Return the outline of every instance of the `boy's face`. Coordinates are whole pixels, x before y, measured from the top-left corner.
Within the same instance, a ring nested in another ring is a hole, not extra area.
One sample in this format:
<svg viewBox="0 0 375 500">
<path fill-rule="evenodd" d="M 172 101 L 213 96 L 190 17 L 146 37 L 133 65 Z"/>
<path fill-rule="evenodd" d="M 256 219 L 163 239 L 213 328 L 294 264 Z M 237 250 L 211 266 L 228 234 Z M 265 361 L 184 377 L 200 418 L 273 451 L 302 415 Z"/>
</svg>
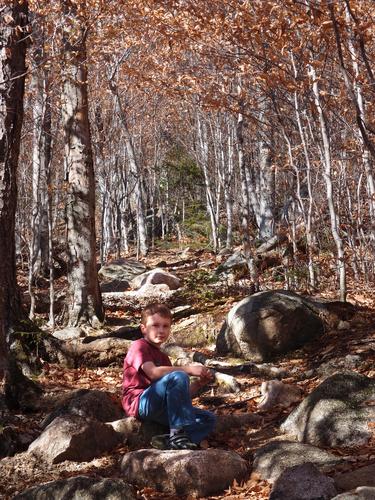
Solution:
<svg viewBox="0 0 375 500">
<path fill-rule="evenodd" d="M 154 314 L 147 317 L 145 324 L 141 324 L 141 330 L 145 339 L 150 343 L 156 347 L 160 348 L 161 344 L 167 340 L 170 334 L 171 328 L 171 322 L 170 318 L 162 316 L 158 314 Z"/>
</svg>

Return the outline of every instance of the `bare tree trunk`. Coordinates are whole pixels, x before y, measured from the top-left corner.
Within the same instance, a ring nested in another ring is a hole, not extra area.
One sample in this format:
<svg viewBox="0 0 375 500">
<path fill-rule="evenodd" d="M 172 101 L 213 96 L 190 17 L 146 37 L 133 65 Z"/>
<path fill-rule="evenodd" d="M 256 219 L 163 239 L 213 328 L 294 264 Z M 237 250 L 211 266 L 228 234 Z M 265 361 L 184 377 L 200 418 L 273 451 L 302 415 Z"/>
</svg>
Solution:
<svg viewBox="0 0 375 500">
<path fill-rule="evenodd" d="M 197 112 L 197 144 L 199 153 L 198 160 L 201 166 L 204 176 L 206 192 L 207 208 L 209 214 L 211 225 L 211 235 L 214 252 L 218 251 L 219 245 L 218 225 L 217 214 L 217 206 L 215 206 L 215 201 L 211 186 L 210 178 L 208 170 L 208 145 L 207 128 Z"/>
<path fill-rule="evenodd" d="M 86 49 L 85 45 L 87 33 L 77 13 L 77 5 L 70 0 L 62 0 L 64 12 L 69 19 L 69 23 L 64 23 L 63 33 L 64 41 L 64 63 L 62 102 L 62 110 L 65 138 L 65 156 L 67 168 L 67 235 L 69 259 L 68 263 L 69 301 L 69 325 L 74 326 L 87 323 L 93 326 L 99 325 L 104 319 L 104 313 L 98 281 L 96 262 L 95 207 L 95 186 L 93 162 L 88 112 Z M 79 6 L 84 9 L 84 4 Z"/>
<path fill-rule="evenodd" d="M 228 118 L 225 114 L 221 117 L 218 113 L 216 117 L 214 127 L 212 127 L 213 145 L 219 178 L 224 197 L 227 221 L 226 234 L 226 248 L 231 248 L 233 240 L 233 208 L 232 185 L 234 174 L 233 155 L 234 157 L 233 138 L 233 128 Z M 216 210 L 218 214 L 219 209 Z"/>
<path fill-rule="evenodd" d="M 333 189 L 331 173 L 331 159 L 330 146 L 326 122 L 323 111 L 320 98 L 320 94 L 317 77 L 313 66 L 309 66 L 309 73 L 312 81 L 312 85 L 315 104 L 317 108 L 318 112 L 320 128 L 323 146 L 322 159 L 324 166 L 324 178 L 326 186 L 326 194 L 330 217 L 332 235 L 336 245 L 337 253 L 337 265 L 339 277 L 340 298 L 341 302 L 346 300 L 346 278 L 345 259 L 343 243 L 342 239 L 339 233 L 339 222 L 333 198 Z"/>
<path fill-rule="evenodd" d="M 262 108 L 259 121 L 264 123 L 260 130 L 259 147 L 259 171 L 260 178 L 259 201 L 259 237 L 266 241 L 274 235 L 275 220 L 274 219 L 275 184 L 275 173 L 272 165 L 273 147 L 273 136 L 272 127 L 268 125 L 269 115 L 270 109 L 264 98 L 263 110 Z"/>
<path fill-rule="evenodd" d="M 143 188 L 142 185 L 142 174 L 140 166 L 136 156 L 133 142 L 129 128 L 126 113 L 120 98 L 118 86 L 115 81 L 116 74 L 119 66 L 123 60 L 129 56 L 130 51 L 126 50 L 120 59 L 116 64 L 112 73 L 109 78 L 109 86 L 111 91 L 115 98 L 124 134 L 125 145 L 130 167 L 130 170 L 134 178 L 134 196 L 136 208 L 137 226 L 137 248 L 139 247 L 140 254 L 145 257 L 149 251 L 147 232 L 147 227 L 145 213 Z"/>
<path fill-rule="evenodd" d="M 362 154 L 364 169 L 366 174 L 367 180 L 369 211 L 370 217 L 372 222 L 370 231 L 373 242 L 375 241 L 375 183 L 372 165 L 370 159 L 370 151 L 363 135 L 361 128 L 358 128 L 358 138 L 362 147 Z M 359 120 L 364 124 L 366 123 L 365 108 L 365 103 L 360 82 L 360 74 L 358 61 L 359 57 L 352 39 L 349 35 L 349 50 L 351 57 L 354 76 L 353 83 L 354 99 L 356 99 L 357 103 L 358 114 L 357 121 Z M 346 4 L 346 18 L 348 25 L 350 22 L 350 16 L 348 8 Z M 340 39 L 338 36 L 337 41 L 338 46 L 340 46 Z M 349 84 L 349 80 L 348 77 L 345 81 L 348 86 Z M 341 58 L 342 60 L 342 54 L 340 50 Z"/>
<path fill-rule="evenodd" d="M 49 267 L 48 189 L 47 182 L 51 160 L 51 105 L 48 84 L 48 76 L 47 71 L 40 67 L 43 58 L 44 48 L 44 36 L 40 25 L 41 19 L 35 19 L 35 27 L 33 35 L 35 46 L 33 53 L 33 74 L 31 84 L 34 90 L 33 109 L 33 127 L 32 204 L 31 233 L 29 272 L 29 290 L 31 302 L 29 315 L 30 319 L 34 319 L 35 299 L 33 291 L 33 286 L 39 275 L 47 276 Z"/>
<path fill-rule="evenodd" d="M 254 286 L 254 291 L 259 291 L 259 276 L 253 249 L 251 248 L 250 233 L 250 211 L 249 190 L 248 179 L 246 173 L 246 168 L 244 152 L 244 144 L 243 131 L 244 119 L 243 114 L 241 111 L 238 115 L 236 131 L 238 161 L 241 184 L 242 205 L 241 222 L 242 236 L 245 256 L 249 270 L 250 276 Z M 239 87 L 239 93 L 241 90 Z"/>
<path fill-rule="evenodd" d="M 316 285 L 316 278 L 314 269 L 313 254 L 313 236 L 314 236 L 312 224 L 313 224 L 313 198 L 311 176 L 311 166 L 310 157 L 307 146 L 306 137 L 302 123 L 299 102 L 297 92 L 294 92 L 294 105 L 300 139 L 302 144 L 306 166 L 306 181 L 308 196 L 308 207 L 304 222 L 305 222 L 308 260 L 309 281 L 312 288 L 315 289 Z M 298 75 L 294 60 L 293 53 L 291 56 L 295 79 Z M 303 209 L 303 201 L 299 192 L 299 201 L 301 205 Z"/>
<path fill-rule="evenodd" d="M 17 406 L 22 390 L 24 379 L 9 351 L 9 338 L 15 325 L 26 316 L 22 310 L 16 279 L 15 237 L 15 217 L 17 201 L 17 172 L 23 114 L 24 85 L 26 68 L 25 64 L 26 48 L 28 28 L 28 2 L 11 1 L 1 8 L 0 17 L 0 166 L 0 326 L 0 379 L 4 379 L 4 388 L 8 403 Z"/>
</svg>

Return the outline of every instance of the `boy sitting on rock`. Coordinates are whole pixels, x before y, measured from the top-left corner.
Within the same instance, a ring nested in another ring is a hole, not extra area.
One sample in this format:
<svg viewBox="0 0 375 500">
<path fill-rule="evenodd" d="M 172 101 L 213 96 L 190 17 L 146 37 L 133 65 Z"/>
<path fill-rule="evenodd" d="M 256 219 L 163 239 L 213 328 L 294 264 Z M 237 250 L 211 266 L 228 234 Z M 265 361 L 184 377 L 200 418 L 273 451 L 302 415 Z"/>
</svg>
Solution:
<svg viewBox="0 0 375 500">
<path fill-rule="evenodd" d="M 166 305 L 157 303 L 148 305 L 143 311 L 141 318 L 141 328 L 144 338 L 134 341 L 124 360 L 122 405 L 128 416 L 134 416 L 144 421 L 153 421 L 170 427 L 170 435 L 156 436 L 152 442 L 152 446 L 177 450 L 186 449 L 197 449 L 200 442 L 213 430 L 216 418 L 213 413 L 193 407 L 191 397 L 202 387 L 213 378 L 212 372 L 206 367 L 202 365 L 191 365 L 180 367 L 172 366 L 169 357 L 160 350 L 161 345 L 168 339 L 171 331 L 172 315 L 170 310 Z M 189 375 L 200 377 L 194 382 L 190 383 Z"/>
</svg>

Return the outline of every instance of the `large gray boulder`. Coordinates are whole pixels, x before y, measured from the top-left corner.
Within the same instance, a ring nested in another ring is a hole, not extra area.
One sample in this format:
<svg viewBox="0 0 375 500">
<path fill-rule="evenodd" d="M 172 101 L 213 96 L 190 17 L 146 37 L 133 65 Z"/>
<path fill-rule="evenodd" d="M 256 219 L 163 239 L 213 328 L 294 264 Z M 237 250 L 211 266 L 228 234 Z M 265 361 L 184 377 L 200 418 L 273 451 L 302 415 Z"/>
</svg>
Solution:
<svg viewBox="0 0 375 500">
<path fill-rule="evenodd" d="M 143 263 L 133 259 L 119 259 L 110 262 L 101 267 L 98 273 L 100 279 L 108 282 L 109 281 L 117 280 L 118 281 L 130 281 L 136 276 L 145 272 L 147 268 Z"/>
<path fill-rule="evenodd" d="M 288 417 L 281 427 L 282 431 L 296 436 L 299 441 L 317 446 L 338 447 L 344 447 L 359 446 L 367 443 L 372 435 L 369 425 L 375 418 L 375 408 L 371 403 L 375 398 L 375 380 L 354 372 L 342 372 L 328 378 L 306 397 L 300 404 Z"/>
<path fill-rule="evenodd" d="M 83 476 L 77 476 L 72 478 L 53 481 L 30 488 L 15 496 L 14 500 L 86 500 L 136 500 L 137 496 L 133 488 L 120 479 L 98 478 Z"/>
<path fill-rule="evenodd" d="M 258 473 L 262 479 L 273 482 L 288 468 L 308 462 L 312 463 L 322 471 L 333 466 L 342 461 L 342 458 L 336 456 L 331 453 L 313 446 L 291 441 L 273 441 L 256 450 L 254 457 L 253 468 L 253 472 Z"/>
<path fill-rule="evenodd" d="M 83 417 L 92 418 L 104 422 L 108 422 L 120 420 L 125 416 L 119 400 L 115 400 L 113 394 L 105 391 L 82 389 L 75 392 L 69 397 L 63 401 L 43 420 L 42 427 L 44 428 L 52 422 L 56 417 L 60 417 L 66 415 L 77 415 Z"/>
<path fill-rule="evenodd" d="M 127 481 L 140 487 L 151 487 L 168 494 L 172 494 L 177 496 L 192 495 L 203 497 L 219 492 L 231 485 L 235 479 L 240 481 L 246 478 L 249 472 L 248 463 L 237 454 L 230 451 L 213 449 L 193 451 L 170 451 L 150 450 L 143 449 L 126 454 L 123 458 L 121 468 Z"/>
<path fill-rule="evenodd" d="M 286 469 L 281 476 L 277 479 L 272 488 L 269 500 L 331 500 L 337 493 L 333 479 L 323 475 L 312 463 L 307 463 Z"/>
<path fill-rule="evenodd" d="M 247 360 L 259 362 L 268 360 L 277 355 L 299 347 L 323 333 L 324 329 L 323 322 L 309 300 L 289 291 L 272 291 L 260 292 L 244 299 L 234 306 L 228 314 L 227 318 L 218 336 L 216 345 L 218 353 L 224 355 L 230 353 Z"/>
<path fill-rule="evenodd" d="M 37 439 L 32 442 L 28 449 L 28 452 L 43 459 L 45 462 L 57 464 L 66 460 L 79 461 L 89 461 L 105 452 L 114 449 L 121 441 L 121 436 L 110 426 L 96 420 L 73 415 L 67 415 L 63 417 L 57 417 L 51 422 Z"/>
</svg>

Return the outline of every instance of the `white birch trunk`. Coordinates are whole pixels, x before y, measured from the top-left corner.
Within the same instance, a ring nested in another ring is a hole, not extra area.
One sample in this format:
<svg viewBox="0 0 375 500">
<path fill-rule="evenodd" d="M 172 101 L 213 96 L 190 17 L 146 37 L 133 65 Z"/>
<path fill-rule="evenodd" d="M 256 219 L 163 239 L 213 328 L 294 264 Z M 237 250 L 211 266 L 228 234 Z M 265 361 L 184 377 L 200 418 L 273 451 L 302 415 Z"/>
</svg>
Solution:
<svg viewBox="0 0 375 500">
<path fill-rule="evenodd" d="M 344 248 L 342 239 L 339 233 L 339 222 L 335 207 L 333 196 L 333 189 L 331 171 L 332 171 L 330 146 L 326 122 L 321 103 L 320 94 L 317 77 L 313 66 L 309 66 L 309 74 L 312 82 L 312 86 L 315 104 L 318 111 L 320 129 L 323 147 L 322 154 L 322 159 L 324 167 L 324 171 L 323 174 L 326 186 L 326 194 L 330 217 L 332 235 L 337 249 L 337 265 L 339 277 L 340 298 L 341 302 L 346 300 L 346 274 Z"/>
</svg>

